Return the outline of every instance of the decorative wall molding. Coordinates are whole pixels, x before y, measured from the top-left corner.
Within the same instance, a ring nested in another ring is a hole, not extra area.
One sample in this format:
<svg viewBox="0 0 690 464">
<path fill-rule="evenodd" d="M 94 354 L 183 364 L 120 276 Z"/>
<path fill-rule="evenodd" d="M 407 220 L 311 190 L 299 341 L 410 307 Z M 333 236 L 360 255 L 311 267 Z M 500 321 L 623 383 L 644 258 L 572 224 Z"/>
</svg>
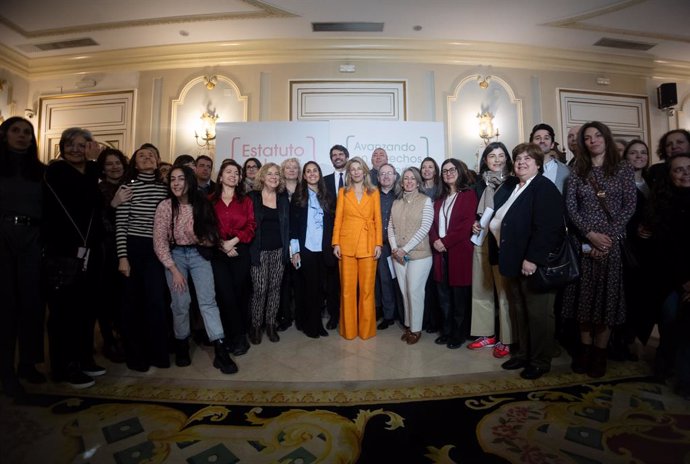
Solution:
<svg viewBox="0 0 690 464">
<path fill-rule="evenodd" d="M 614 136 L 626 139 L 639 138 L 650 143 L 649 130 L 649 104 L 647 95 L 634 95 L 576 90 L 557 88 L 561 122 L 561 134 L 567 134 L 569 127 L 581 125 L 589 121 L 597 120 L 607 125 L 611 130 Z"/>
<path fill-rule="evenodd" d="M 194 139 L 194 133 L 203 112 L 212 111 L 220 116 L 217 122 L 246 122 L 248 118 L 248 97 L 243 95 L 235 82 L 227 76 L 216 74 L 216 86 L 210 89 L 206 85 L 208 75 L 198 76 L 188 81 L 181 90 L 178 97 L 171 100 L 170 149 L 171 159 L 182 153 L 193 154 L 202 154 Z M 214 157 L 216 147 L 211 147 L 210 152 L 204 154 Z"/>
<path fill-rule="evenodd" d="M 223 66 L 271 64 L 373 61 L 379 63 L 419 63 L 453 65 L 485 65 L 490 62 L 494 67 L 536 70 L 606 73 L 643 77 L 660 76 L 671 79 L 690 79 L 690 62 L 656 62 L 650 57 L 625 56 L 603 53 L 587 53 L 578 51 L 481 42 L 455 42 L 441 41 L 369 39 L 365 41 L 352 39 L 322 39 L 318 40 L 261 40 L 241 42 L 232 47 L 227 47 L 225 42 L 153 47 L 99 52 L 84 59 L 82 54 L 55 57 L 27 58 L 0 44 L 0 65 L 28 79 L 53 77 L 73 73 L 116 72 L 195 68 L 209 66 Z"/>
<path fill-rule="evenodd" d="M 120 91 L 51 95 L 41 96 L 39 102 L 39 115 L 38 138 L 40 151 L 44 162 L 56 158 L 59 153 L 58 144 L 61 135 L 64 130 L 71 127 L 82 127 L 90 131 L 96 140 L 118 149 L 128 155 L 133 151 L 136 90 L 124 90 Z"/>
<path fill-rule="evenodd" d="M 405 121 L 407 117 L 407 81 L 373 80 L 299 80 L 290 82 L 290 120 L 369 119 L 399 121 Z"/>
<path fill-rule="evenodd" d="M 472 170 L 477 168 L 479 156 L 485 147 L 484 142 L 479 136 L 479 124 L 476 114 L 483 112 L 491 112 L 494 116 L 494 124 L 501 134 L 498 140 L 511 147 L 524 140 L 524 122 L 522 100 L 517 97 L 511 85 L 501 77 L 493 75 L 489 76 L 477 74 L 473 74 L 463 78 L 455 87 L 453 91 L 446 99 L 447 126 L 448 155 L 463 160 Z M 487 84 L 486 89 L 478 84 L 483 81 Z"/>
</svg>

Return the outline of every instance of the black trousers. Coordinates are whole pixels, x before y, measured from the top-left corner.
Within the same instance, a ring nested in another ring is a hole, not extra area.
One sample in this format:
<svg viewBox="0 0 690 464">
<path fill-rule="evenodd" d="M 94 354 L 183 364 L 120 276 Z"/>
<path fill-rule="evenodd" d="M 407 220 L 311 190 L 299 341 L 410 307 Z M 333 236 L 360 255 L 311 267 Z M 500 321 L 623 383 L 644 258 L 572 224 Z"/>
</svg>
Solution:
<svg viewBox="0 0 690 464">
<path fill-rule="evenodd" d="M 471 324 L 471 300 L 472 292 L 471 285 L 465 286 L 449 286 L 448 281 L 447 262 L 444 258 L 444 264 L 442 280 L 436 282 L 437 294 L 443 320 L 441 330 L 441 334 L 448 337 L 454 341 L 465 341 L 469 335 Z"/>
<path fill-rule="evenodd" d="M 333 266 L 325 266 L 326 286 L 326 304 L 327 310 L 330 320 L 339 321 L 340 319 L 340 272 L 338 262 Z M 327 253 L 332 251 L 326 250 Z"/>
<path fill-rule="evenodd" d="M 51 369 L 54 375 L 62 376 L 70 365 L 75 364 L 89 362 L 93 360 L 95 322 L 98 314 L 99 297 L 98 290 L 100 284 L 103 248 L 93 246 L 90 251 L 87 271 L 79 274 L 75 282 L 59 289 L 48 289 L 48 296 L 49 315 L 47 325 L 47 329 L 50 351 Z"/>
<path fill-rule="evenodd" d="M 39 226 L 15 225 L 4 221 L 0 225 L 0 372 L 14 371 L 15 353 L 18 340 L 20 364 L 35 364 L 43 361 L 44 345 L 43 338 L 45 307 L 40 285 L 41 259 L 41 246 L 39 238 Z"/>
<path fill-rule="evenodd" d="M 248 284 L 249 279 L 250 259 L 248 247 L 242 243 L 237 246 L 239 256 L 231 258 L 222 253 L 217 252 L 211 262 L 214 276 L 216 299 L 219 307 L 221 319 L 226 336 L 235 339 L 247 334 L 249 306 L 249 297 L 251 290 Z"/>
<path fill-rule="evenodd" d="M 323 328 L 323 324 L 321 314 L 323 302 L 326 295 L 326 267 L 323 261 L 323 252 L 311 252 L 305 248 L 300 251 L 301 267 L 297 272 L 299 275 L 299 301 L 303 302 L 303 310 L 298 313 L 300 325 L 305 334 L 312 336 L 318 335 Z"/>
<path fill-rule="evenodd" d="M 165 279 L 164 268 L 155 254 L 153 248 L 153 242 L 151 238 L 128 236 L 127 243 L 127 250 L 130 267 L 130 276 L 125 279 L 125 303 L 123 307 L 123 326 L 125 351 L 127 362 L 147 365 L 164 366 L 169 365 L 169 357 L 167 344 L 169 327 L 167 314 L 171 310 L 165 307 L 167 283 Z"/>
</svg>

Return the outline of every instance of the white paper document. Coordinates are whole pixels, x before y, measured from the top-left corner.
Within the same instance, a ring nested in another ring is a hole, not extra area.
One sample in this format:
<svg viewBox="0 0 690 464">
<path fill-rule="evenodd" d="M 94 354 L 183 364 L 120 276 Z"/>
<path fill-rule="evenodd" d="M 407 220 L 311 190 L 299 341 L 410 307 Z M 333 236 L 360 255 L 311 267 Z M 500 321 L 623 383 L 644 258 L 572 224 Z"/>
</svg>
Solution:
<svg viewBox="0 0 690 464">
<path fill-rule="evenodd" d="M 489 230 L 489 224 L 493 216 L 494 210 L 491 208 L 486 208 L 484 212 L 479 221 L 481 229 L 480 234 L 473 234 L 471 238 L 472 243 L 478 246 L 482 245 Z"/>
</svg>

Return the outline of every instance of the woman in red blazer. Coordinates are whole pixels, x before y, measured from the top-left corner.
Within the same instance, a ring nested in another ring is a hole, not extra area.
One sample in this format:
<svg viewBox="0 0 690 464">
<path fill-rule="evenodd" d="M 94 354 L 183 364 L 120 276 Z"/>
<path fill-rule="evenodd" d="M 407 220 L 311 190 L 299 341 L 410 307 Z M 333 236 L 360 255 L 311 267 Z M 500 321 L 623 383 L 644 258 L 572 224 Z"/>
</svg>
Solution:
<svg viewBox="0 0 690 464">
<path fill-rule="evenodd" d="M 434 279 L 437 283 L 437 288 L 443 321 L 440 336 L 436 338 L 435 343 L 444 344 L 451 349 L 459 348 L 465 341 L 469 332 L 471 311 L 472 260 L 473 246 L 470 241 L 477 204 L 476 192 L 470 187 L 474 182 L 474 177 L 465 164 L 453 158 L 445 160 L 441 167 L 442 181 L 441 196 L 434 202 L 434 220 L 429 235 L 432 247 Z"/>
<path fill-rule="evenodd" d="M 340 260 L 341 290 L 341 306 L 339 330 L 341 335 L 348 340 L 358 336 L 363 339 L 372 338 L 376 333 L 376 318 L 374 293 L 377 259 L 381 256 L 382 242 L 382 225 L 379 192 L 370 182 L 369 170 L 365 162 L 360 157 L 353 157 L 346 165 L 346 185 L 338 196 L 332 242 L 334 255 Z"/>
</svg>

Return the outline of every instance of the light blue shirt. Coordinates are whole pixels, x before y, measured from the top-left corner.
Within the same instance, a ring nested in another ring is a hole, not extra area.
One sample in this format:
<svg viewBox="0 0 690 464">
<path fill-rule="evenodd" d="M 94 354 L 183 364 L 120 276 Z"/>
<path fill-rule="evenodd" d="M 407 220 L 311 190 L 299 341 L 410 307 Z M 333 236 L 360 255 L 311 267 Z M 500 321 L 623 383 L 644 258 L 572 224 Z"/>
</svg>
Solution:
<svg viewBox="0 0 690 464">
<path fill-rule="evenodd" d="M 305 246 L 310 252 L 322 252 L 322 244 L 324 221 L 324 212 L 318 200 L 316 193 L 309 189 L 308 192 L 309 195 L 307 209 L 307 224 L 305 240 Z M 298 240 L 292 238 L 291 243 L 291 254 L 299 253 L 300 249 Z"/>
</svg>

